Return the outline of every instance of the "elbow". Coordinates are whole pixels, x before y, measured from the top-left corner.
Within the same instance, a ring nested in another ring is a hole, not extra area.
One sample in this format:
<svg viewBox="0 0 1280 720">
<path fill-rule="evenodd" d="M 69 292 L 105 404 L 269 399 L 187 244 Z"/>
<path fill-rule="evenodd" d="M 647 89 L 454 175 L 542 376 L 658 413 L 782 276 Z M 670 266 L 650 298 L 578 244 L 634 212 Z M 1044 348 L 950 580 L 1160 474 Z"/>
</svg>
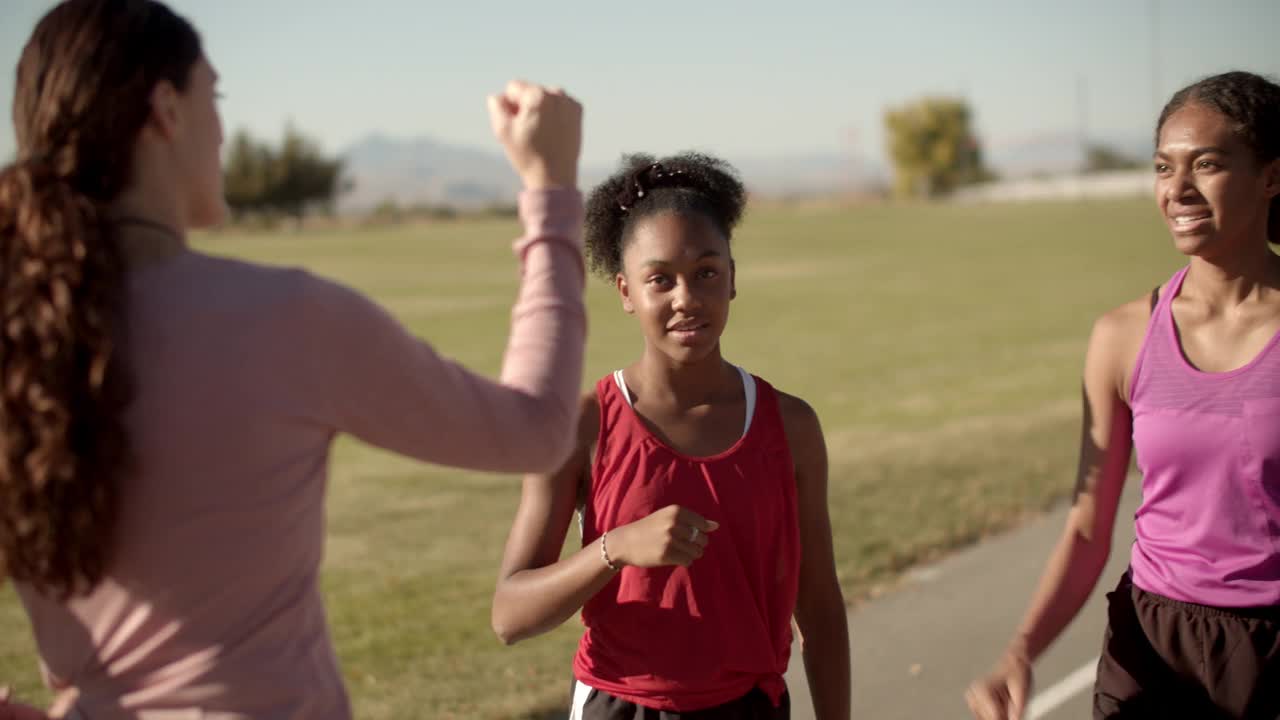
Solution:
<svg viewBox="0 0 1280 720">
<path fill-rule="evenodd" d="M 491 612 L 491 628 L 494 634 L 502 644 L 509 647 L 526 638 L 528 634 L 506 606 L 502 599 L 495 593 L 494 602 Z"/>
<path fill-rule="evenodd" d="M 576 412 L 561 410 L 554 413 L 546 413 L 539 417 L 535 414 L 530 416 L 527 425 L 527 439 L 522 456 L 522 467 L 514 468 L 518 472 L 541 474 L 554 473 L 562 467 L 575 448 L 578 417 Z"/>
<path fill-rule="evenodd" d="M 800 644 L 802 651 L 812 648 L 842 647 L 848 645 L 848 629 L 847 608 L 842 604 L 824 608 L 807 614 L 803 621 L 797 616 L 796 630 L 798 630 Z"/>
<path fill-rule="evenodd" d="M 1098 528 L 1073 522 L 1067 531 L 1070 542 L 1067 549 L 1071 556 L 1077 558 L 1092 572 L 1101 573 L 1109 559 L 1112 547 L 1110 534 L 1105 532 L 1099 532 Z"/>
<path fill-rule="evenodd" d="M 1093 541 L 1095 546 L 1094 551 L 1100 564 L 1105 565 L 1109 558 L 1111 551 L 1111 538 L 1101 538 Z"/>
<path fill-rule="evenodd" d="M 508 453 L 507 458 L 515 461 L 503 463 L 499 471 L 540 475 L 554 473 L 562 468 L 572 451 L 571 443 L 560 441 L 558 437 L 553 437 L 546 433 L 530 434 L 527 445 L 520 451 Z"/>
<path fill-rule="evenodd" d="M 506 386 L 499 402 L 482 404 L 483 426 L 488 429 L 484 441 L 488 451 L 479 462 L 483 469 L 501 473 L 548 474 L 558 470 L 568 458 L 576 444 L 577 426 L 580 411 L 573 397 L 553 387 L 539 387 L 534 382 L 530 388 L 511 384 Z M 505 379 L 504 383 L 515 382 Z"/>
<path fill-rule="evenodd" d="M 549 436 L 545 444 L 545 451 L 540 457 L 536 458 L 538 466 L 535 471 L 541 473 L 554 473 L 562 468 L 573 451 L 575 439 L 571 431 Z"/>
<path fill-rule="evenodd" d="M 798 635 L 802 652 L 807 652 L 812 648 L 823 650 L 832 647 L 848 646 L 848 609 L 844 602 L 842 591 L 833 579 L 832 584 L 819 595 L 799 599 L 794 614 L 794 628 Z"/>
<path fill-rule="evenodd" d="M 491 628 L 494 634 L 503 645 L 508 646 L 514 645 L 519 639 L 512 626 L 508 620 L 495 604 L 494 608 L 491 614 Z"/>
<path fill-rule="evenodd" d="M 1100 543 L 1095 549 L 1093 559 L 1093 567 L 1091 568 L 1099 578 L 1105 570 L 1111 554 L 1111 543 L 1108 541 Z"/>
<path fill-rule="evenodd" d="M 495 615 L 491 623 L 491 627 L 498 640 L 505 646 L 510 647 L 532 635 L 527 629 L 521 627 L 517 624 L 501 619 Z"/>
<path fill-rule="evenodd" d="M 545 456 L 541 458 L 543 472 L 553 472 L 560 469 L 573 452 L 577 443 L 577 436 L 579 419 L 579 409 L 577 403 L 570 403 L 557 411 L 553 420 L 548 422 L 544 442 L 546 450 Z"/>
<path fill-rule="evenodd" d="M 509 647 L 517 643 L 521 638 L 508 627 L 496 621 L 492 623 L 492 628 L 495 635 L 502 644 Z"/>
</svg>

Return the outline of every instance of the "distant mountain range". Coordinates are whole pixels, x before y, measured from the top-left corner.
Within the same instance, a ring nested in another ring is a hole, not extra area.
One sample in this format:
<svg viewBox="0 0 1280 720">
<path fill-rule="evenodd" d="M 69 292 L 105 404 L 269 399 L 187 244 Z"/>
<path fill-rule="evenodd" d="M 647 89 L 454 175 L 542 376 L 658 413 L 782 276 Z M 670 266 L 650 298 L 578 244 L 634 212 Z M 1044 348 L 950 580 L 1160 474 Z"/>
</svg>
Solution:
<svg viewBox="0 0 1280 720">
<path fill-rule="evenodd" d="M 471 208 L 509 201 L 520 184 L 504 157 L 495 153 L 442 143 L 428 138 L 396 139 L 373 134 L 342 152 L 346 165 L 345 173 L 353 182 L 352 188 L 339 199 L 340 210 L 368 210 L 387 201 L 403 206 L 426 204 Z"/>
<path fill-rule="evenodd" d="M 1060 174 L 1073 171 L 1081 167 L 1085 160 L 1084 151 L 1077 135 L 1065 133 L 1046 133 L 1041 135 L 1001 141 L 984 146 L 984 154 L 987 164 L 1003 177 L 1010 178 Z M 1144 163 L 1152 156 L 1154 142 L 1148 137 L 1120 137 L 1090 138 L 1089 142 L 1104 145 L 1122 155 Z"/>
<path fill-rule="evenodd" d="M 428 138 L 397 139 L 375 133 L 342 151 L 352 188 L 340 198 L 339 208 L 344 211 L 364 212 L 390 200 L 400 206 L 429 205 L 468 209 L 510 203 L 520 183 L 500 153 L 453 145 Z M 891 173 L 879 160 L 818 153 L 773 157 L 725 157 L 739 169 L 751 192 L 768 197 L 796 197 L 867 191 L 886 186 Z M 1003 176 L 1012 177 L 1069 172 L 1080 166 L 1083 154 L 1076 138 L 1063 134 L 1050 134 L 986 147 L 987 163 Z M 1106 144 L 1134 158 L 1150 157 L 1150 141 L 1125 140 Z M 612 171 L 612 167 L 586 167 L 581 178 L 584 188 L 600 181 Z"/>
</svg>

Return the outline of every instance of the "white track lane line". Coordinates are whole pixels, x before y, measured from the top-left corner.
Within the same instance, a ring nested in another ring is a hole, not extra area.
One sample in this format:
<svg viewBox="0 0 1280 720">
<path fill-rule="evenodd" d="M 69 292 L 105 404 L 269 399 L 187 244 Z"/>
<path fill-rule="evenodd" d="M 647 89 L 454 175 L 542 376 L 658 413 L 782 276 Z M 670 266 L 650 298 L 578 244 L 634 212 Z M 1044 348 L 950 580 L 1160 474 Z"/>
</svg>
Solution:
<svg viewBox="0 0 1280 720">
<path fill-rule="evenodd" d="M 1089 688 L 1094 684 L 1099 657 L 1094 659 L 1083 665 L 1056 683 L 1036 695 L 1028 705 L 1025 716 L 1027 720 L 1037 720 L 1043 717 L 1079 693 Z"/>
</svg>

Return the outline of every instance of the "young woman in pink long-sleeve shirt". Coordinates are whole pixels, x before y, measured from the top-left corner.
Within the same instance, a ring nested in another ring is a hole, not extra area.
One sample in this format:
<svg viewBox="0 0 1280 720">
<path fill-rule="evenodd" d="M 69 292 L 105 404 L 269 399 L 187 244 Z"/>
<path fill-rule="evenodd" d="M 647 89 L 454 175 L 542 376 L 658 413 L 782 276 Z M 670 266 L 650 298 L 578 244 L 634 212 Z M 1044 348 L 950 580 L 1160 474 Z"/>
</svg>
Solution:
<svg viewBox="0 0 1280 720">
<path fill-rule="evenodd" d="M 501 377 L 491 382 L 443 358 L 376 305 L 351 290 L 300 270 L 264 267 L 195 252 L 186 244 L 186 230 L 218 224 L 224 216 L 215 72 L 190 24 L 153 0 L 69 0 L 52 9 L 37 25 L 18 66 L 14 116 L 20 154 L 0 175 L 0 570 L 14 582 L 32 623 L 46 680 L 61 696 L 54 714 L 85 718 L 347 719 L 351 711 L 331 645 L 317 579 L 324 537 L 324 499 L 329 449 L 339 431 L 423 461 L 494 471 L 547 471 L 559 465 L 573 444 L 585 330 L 580 196 L 575 187 L 582 109 L 562 91 L 516 82 L 488 101 L 493 128 L 526 187 L 518 201 L 525 234 L 514 244 L 522 275 Z M 0 699 L 0 716 L 36 712 Z"/>
</svg>

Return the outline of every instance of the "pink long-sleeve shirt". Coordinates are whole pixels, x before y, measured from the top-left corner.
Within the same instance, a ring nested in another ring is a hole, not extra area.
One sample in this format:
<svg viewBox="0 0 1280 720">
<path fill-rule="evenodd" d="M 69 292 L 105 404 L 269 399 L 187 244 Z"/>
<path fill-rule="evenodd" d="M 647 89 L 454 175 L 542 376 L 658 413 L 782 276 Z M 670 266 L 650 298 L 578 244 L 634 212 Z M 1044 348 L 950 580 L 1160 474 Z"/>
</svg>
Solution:
<svg viewBox="0 0 1280 720">
<path fill-rule="evenodd" d="M 423 461 L 493 471 L 548 471 L 560 463 L 574 440 L 585 336 L 580 194 L 570 189 L 522 193 L 519 212 L 526 231 L 514 246 L 523 272 L 501 376 L 495 383 L 442 358 L 364 296 L 303 271 L 264 267 L 185 250 L 167 261 L 133 271 L 129 277 L 127 358 L 137 383 L 126 420 L 137 464 L 123 479 L 123 503 L 109 573 L 92 593 L 63 603 L 17 585 L 31 620 L 48 683 L 79 692 L 74 711 L 87 720 L 347 719 L 352 715 L 328 632 L 318 581 L 324 537 L 324 503 L 330 446 L 339 431 Z"/>
</svg>

